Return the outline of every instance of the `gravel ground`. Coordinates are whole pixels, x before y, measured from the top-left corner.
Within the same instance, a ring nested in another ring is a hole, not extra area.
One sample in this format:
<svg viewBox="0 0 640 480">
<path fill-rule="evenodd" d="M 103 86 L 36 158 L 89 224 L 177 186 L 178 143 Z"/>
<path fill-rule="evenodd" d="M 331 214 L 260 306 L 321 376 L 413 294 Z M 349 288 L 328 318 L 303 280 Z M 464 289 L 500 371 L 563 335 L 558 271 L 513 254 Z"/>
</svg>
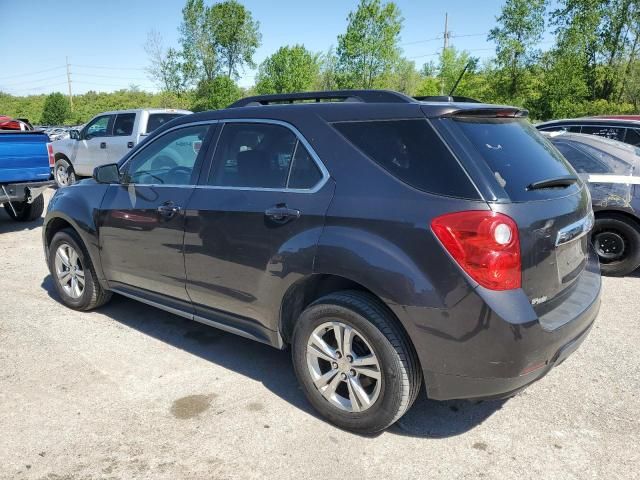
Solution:
<svg viewBox="0 0 640 480">
<path fill-rule="evenodd" d="M 431 402 L 422 396 L 403 420 L 382 434 L 369 438 L 336 429 L 315 416 L 297 386 L 287 351 L 279 351 L 120 297 L 98 311 L 82 314 L 65 308 L 57 301 L 40 246 L 41 222 L 15 224 L 2 212 L 0 216 L 0 245 L 1 259 L 0 295 L 3 311 L 0 323 L 0 479 L 179 479 L 274 478 L 283 479 L 382 478 L 493 478 L 572 479 L 593 478 L 622 479 L 640 478 L 640 327 L 640 275 L 619 279 L 605 278 L 603 307 L 595 328 L 579 350 L 544 379 L 507 402 Z"/>
</svg>

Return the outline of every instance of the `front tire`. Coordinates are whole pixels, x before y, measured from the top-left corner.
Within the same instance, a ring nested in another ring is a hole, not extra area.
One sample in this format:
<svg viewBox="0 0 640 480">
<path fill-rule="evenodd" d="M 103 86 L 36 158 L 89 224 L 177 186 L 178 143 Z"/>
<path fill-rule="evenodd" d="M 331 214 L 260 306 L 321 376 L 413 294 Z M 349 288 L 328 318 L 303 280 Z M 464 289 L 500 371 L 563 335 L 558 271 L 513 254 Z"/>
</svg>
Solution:
<svg viewBox="0 0 640 480">
<path fill-rule="evenodd" d="M 342 291 L 320 298 L 303 311 L 295 327 L 292 345 L 293 362 L 296 375 L 309 401 L 322 416 L 341 428 L 365 434 L 381 431 L 397 421 L 412 405 L 420 389 L 422 376 L 416 354 L 408 338 L 389 310 L 373 296 L 360 291 Z"/>
<path fill-rule="evenodd" d="M 73 184 L 76 182 L 76 176 L 73 168 L 69 162 L 65 159 L 61 158 L 56 161 L 54 169 L 54 175 L 56 183 L 59 188 L 63 188 Z"/>
<path fill-rule="evenodd" d="M 32 201 L 31 205 L 27 202 L 12 202 L 12 204 L 7 203 L 3 204 L 6 212 L 13 220 L 20 222 L 26 222 L 33 221 L 41 217 L 44 210 L 44 196 L 41 194 Z"/>
<path fill-rule="evenodd" d="M 65 305 L 76 310 L 87 311 L 98 307 L 106 303 L 111 297 L 111 292 L 104 290 L 99 283 L 93 266 L 87 251 L 77 233 L 71 229 L 65 229 L 55 234 L 49 246 L 48 262 L 50 271 L 57 291 Z"/>
<path fill-rule="evenodd" d="M 603 275 L 614 276 L 622 276 L 630 274 L 640 266 L 640 227 L 623 218 L 610 216 L 596 219 L 592 237 L 592 241 L 600 262 L 601 271 Z"/>
</svg>

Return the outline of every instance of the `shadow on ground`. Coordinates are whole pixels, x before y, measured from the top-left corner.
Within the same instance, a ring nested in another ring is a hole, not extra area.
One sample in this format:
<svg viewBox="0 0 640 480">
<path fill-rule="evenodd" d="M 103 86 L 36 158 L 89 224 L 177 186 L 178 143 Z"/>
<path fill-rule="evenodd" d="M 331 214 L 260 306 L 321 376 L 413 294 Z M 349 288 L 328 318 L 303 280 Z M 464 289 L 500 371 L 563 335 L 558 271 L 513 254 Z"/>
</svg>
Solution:
<svg viewBox="0 0 640 480">
<path fill-rule="evenodd" d="M 115 294 L 113 299 L 98 311 L 114 320 L 161 341 L 260 382 L 268 389 L 294 406 L 315 417 L 319 418 L 305 398 L 294 375 L 288 350 L 283 351 L 177 316 Z M 444 438 L 465 433 L 481 423 L 503 405 L 502 401 L 480 402 L 455 401 L 445 402 L 436 402 L 427 399 L 423 389 L 412 409 L 387 432 L 407 436 L 431 438 Z M 47 276 L 41 285 L 55 301 L 59 301 L 51 276 Z"/>
<path fill-rule="evenodd" d="M 10 218 L 8 214 L 4 211 L 4 207 L 0 207 L 0 234 L 12 232 L 16 232 L 26 230 L 32 230 L 41 227 L 43 223 L 43 219 L 42 217 L 30 222 L 22 222 L 16 221 Z"/>
</svg>

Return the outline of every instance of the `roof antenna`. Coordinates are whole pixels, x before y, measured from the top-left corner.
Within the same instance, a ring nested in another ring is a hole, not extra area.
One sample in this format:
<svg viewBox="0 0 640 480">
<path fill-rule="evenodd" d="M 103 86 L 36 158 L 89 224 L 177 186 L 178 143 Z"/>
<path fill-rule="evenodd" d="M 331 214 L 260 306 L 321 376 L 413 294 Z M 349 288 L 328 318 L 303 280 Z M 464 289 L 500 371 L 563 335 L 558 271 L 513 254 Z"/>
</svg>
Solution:
<svg viewBox="0 0 640 480">
<path fill-rule="evenodd" d="M 458 86 L 459 83 L 463 77 L 467 70 L 471 65 L 472 64 L 472 60 L 470 60 L 465 66 L 463 70 L 459 76 L 453 87 L 449 93 L 448 95 L 451 97 L 455 91 Z"/>
</svg>

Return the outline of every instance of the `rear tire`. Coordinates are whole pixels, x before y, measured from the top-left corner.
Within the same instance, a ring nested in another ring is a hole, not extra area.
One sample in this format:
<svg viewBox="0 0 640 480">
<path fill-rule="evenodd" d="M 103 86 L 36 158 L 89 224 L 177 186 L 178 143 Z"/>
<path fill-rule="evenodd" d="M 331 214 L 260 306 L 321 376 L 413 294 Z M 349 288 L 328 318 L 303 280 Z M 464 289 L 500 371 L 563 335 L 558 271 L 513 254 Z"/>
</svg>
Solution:
<svg viewBox="0 0 640 480">
<path fill-rule="evenodd" d="M 65 158 L 61 158 L 56 161 L 54 169 L 54 175 L 56 183 L 59 188 L 63 188 L 73 184 L 76 182 L 76 176 L 73 168 L 69 162 Z"/>
<path fill-rule="evenodd" d="M 610 276 L 623 276 L 631 273 L 640 266 L 640 227 L 621 217 L 610 216 L 596 219 L 592 237 L 595 250 L 599 257 L 602 274 Z"/>
<path fill-rule="evenodd" d="M 50 271 L 57 291 L 65 305 L 76 310 L 86 311 L 94 309 L 106 303 L 110 300 L 112 293 L 102 288 L 99 283 L 89 255 L 77 233 L 72 229 L 64 229 L 55 234 L 49 246 L 48 262 Z"/>
<path fill-rule="evenodd" d="M 378 432 L 393 424 L 411 407 L 419 392 L 422 380 L 422 375 L 417 356 L 407 336 L 387 307 L 370 294 L 358 291 L 342 291 L 320 298 L 303 311 L 295 327 L 292 345 L 292 356 L 296 375 L 309 401 L 322 416 L 340 428 L 366 434 Z M 343 339 L 339 345 L 338 338 Z"/>
<path fill-rule="evenodd" d="M 5 203 L 4 206 L 6 212 L 14 221 L 25 222 L 33 221 L 41 217 L 44 210 L 44 196 L 41 194 L 33 200 L 34 201 L 30 204 L 26 202 L 19 202 Z"/>
</svg>

